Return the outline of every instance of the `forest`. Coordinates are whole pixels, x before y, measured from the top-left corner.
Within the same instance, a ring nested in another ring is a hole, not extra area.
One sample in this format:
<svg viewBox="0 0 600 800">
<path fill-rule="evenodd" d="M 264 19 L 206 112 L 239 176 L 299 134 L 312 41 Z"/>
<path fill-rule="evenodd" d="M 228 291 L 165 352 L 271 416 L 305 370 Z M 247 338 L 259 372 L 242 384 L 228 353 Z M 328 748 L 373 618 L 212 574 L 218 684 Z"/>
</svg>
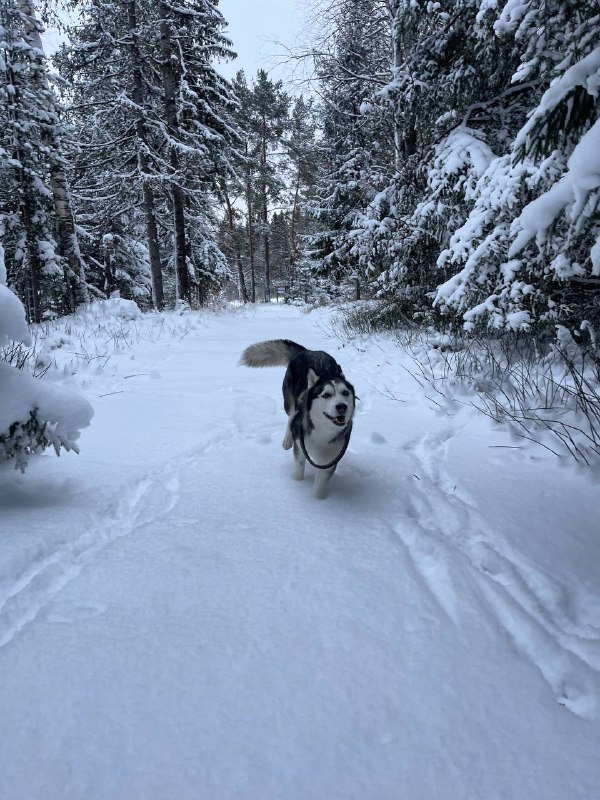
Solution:
<svg viewBox="0 0 600 800">
<path fill-rule="evenodd" d="M 596 0 L 314 0 L 305 4 L 310 44 L 285 53 L 290 64 L 302 64 L 308 80 L 284 85 L 265 70 L 225 80 L 218 66 L 235 55 L 217 0 L 72 0 L 62 48 L 48 59 L 40 37 L 56 14 L 51 1 L 1 0 L 0 157 L 0 282 L 22 301 L 29 324 L 63 316 L 96 299 L 118 297 L 134 300 L 141 309 L 199 308 L 226 300 L 253 303 L 277 299 L 310 305 L 330 304 L 344 309 L 344 335 L 384 330 L 416 336 L 435 334 L 444 356 L 443 377 L 470 375 L 482 388 L 487 413 L 523 425 L 527 417 L 541 422 L 535 395 L 553 396 L 545 405 L 583 412 L 583 446 L 573 441 L 568 429 L 550 423 L 561 442 L 579 461 L 598 451 L 600 439 L 598 328 L 600 324 L 600 15 Z M 438 377 L 421 364 L 417 369 L 434 384 Z"/>
</svg>

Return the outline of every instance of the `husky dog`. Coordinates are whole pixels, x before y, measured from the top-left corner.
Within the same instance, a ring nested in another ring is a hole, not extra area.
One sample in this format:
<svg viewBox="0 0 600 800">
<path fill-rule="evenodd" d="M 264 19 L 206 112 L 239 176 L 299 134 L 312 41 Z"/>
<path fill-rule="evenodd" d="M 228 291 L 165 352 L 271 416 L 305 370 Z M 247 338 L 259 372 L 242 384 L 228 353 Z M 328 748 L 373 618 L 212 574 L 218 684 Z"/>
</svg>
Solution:
<svg viewBox="0 0 600 800">
<path fill-rule="evenodd" d="M 306 460 L 315 467 L 314 496 L 320 499 L 326 498 L 330 480 L 349 443 L 355 404 L 355 392 L 353 387 L 345 378 L 339 365 L 332 356 L 322 351 L 312 351 L 292 341 L 280 339 L 256 343 L 245 349 L 241 357 L 240 364 L 252 367 L 287 366 L 283 384 L 284 408 L 289 418 L 283 442 L 284 449 L 293 448 L 294 458 L 293 478 L 303 481 Z"/>
</svg>

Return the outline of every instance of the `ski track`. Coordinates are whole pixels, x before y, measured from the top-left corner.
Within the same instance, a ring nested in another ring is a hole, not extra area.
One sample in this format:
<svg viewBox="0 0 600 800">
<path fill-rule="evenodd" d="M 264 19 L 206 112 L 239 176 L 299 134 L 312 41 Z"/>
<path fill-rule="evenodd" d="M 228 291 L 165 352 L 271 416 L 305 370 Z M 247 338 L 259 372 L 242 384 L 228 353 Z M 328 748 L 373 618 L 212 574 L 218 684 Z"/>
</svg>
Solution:
<svg viewBox="0 0 600 800">
<path fill-rule="evenodd" d="M 471 583 L 493 623 L 511 640 L 521 654 L 538 669 L 559 703 L 578 716 L 600 718 L 600 609 L 597 599 L 582 588 L 567 587 L 529 562 L 505 540 L 500 532 L 489 527 L 476 502 L 443 467 L 457 430 L 450 407 L 443 415 L 434 413 L 434 430 L 406 442 L 397 449 L 398 455 L 410 462 L 409 476 L 400 473 L 390 482 L 403 487 L 397 522 L 391 524 L 382 514 L 382 521 L 403 544 L 415 580 L 451 624 L 458 624 L 458 604 L 465 584 Z M 346 351 L 353 366 L 347 373 L 361 375 L 363 390 L 358 412 L 367 419 L 377 394 L 402 403 L 424 402 L 420 393 L 411 399 L 401 368 L 402 381 L 394 380 L 392 371 L 398 356 L 381 353 L 380 363 L 388 368 L 389 375 L 361 370 L 361 348 Z M 379 432 L 371 432 L 370 444 L 380 449 L 388 442 Z M 385 471 L 392 476 L 398 468 L 388 464 Z"/>
<path fill-rule="evenodd" d="M 467 581 L 480 597 L 491 620 L 538 669 L 560 703 L 575 714 L 585 717 L 599 716 L 600 678 L 600 615 L 597 601 L 582 589 L 569 589 L 528 562 L 488 525 L 474 500 L 443 467 L 457 428 L 445 417 L 436 430 L 407 442 L 397 449 L 401 458 L 390 458 L 385 470 L 390 496 L 398 497 L 397 487 L 401 485 L 400 506 L 381 513 L 377 522 L 401 543 L 416 581 L 450 625 L 457 624 L 462 585 Z M 112 491 L 112 498 L 83 534 L 72 540 L 41 552 L 20 574 L 0 581 L 0 648 L 6 646 L 39 617 L 49 603 L 110 544 L 169 514 L 177 504 L 181 474 L 228 440 L 241 439 L 250 444 L 276 446 L 285 426 L 280 404 L 269 394 L 245 388 L 240 378 L 240 386 L 228 390 L 233 396 L 233 410 L 228 423 L 197 447 L 143 474 L 126 488 Z M 386 438 L 375 430 L 360 440 L 360 418 L 367 420 L 377 396 L 391 392 L 379 373 L 361 374 L 361 349 L 344 352 L 340 357 L 350 376 L 360 375 L 363 389 L 357 412 L 357 429 L 353 442 L 376 449 L 373 461 L 389 452 Z M 102 610 L 80 606 L 68 618 L 89 616 Z M 356 462 L 354 471 L 366 477 L 372 473 L 369 468 Z M 409 460 L 409 476 L 397 463 Z"/>
<path fill-rule="evenodd" d="M 191 467 L 205 454 L 234 437 L 234 431 L 227 429 L 211 436 L 208 441 L 188 453 L 170 460 L 163 465 L 147 472 L 105 502 L 103 518 L 93 521 L 87 531 L 75 539 L 42 553 L 13 580 L 0 581 L 0 648 L 4 647 L 39 617 L 48 604 L 69 584 L 111 543 L 166 515 L 175 507 L 179 494 L 180 476 L 183 470 Z M 76 616 L 86 615 L 86 609 L 80 609 Z"/>
<path fill-rule="evenodd" d="M 600 677 L 600 620 L 591 620 L 596 601 L 579 587 L 575 593 L 530 564 L 495 532 L 490 530 L 475 502 L 442 467 L 454 434 L 453 428 L 447 425 L 437 432 L 428 434 L 405 445 L 403 449 L 412 459 L 415 480 L 402 498 L 401 519 L 393 529 L 405 546 L 416 574 L 449 618 L 456 621 L 457 590 L 454 586 L 450 569 L 456 553 L 467 564 L 489 614 L 516 646 L 538 669 L 551 688 L 558 702 L 577 715 L 593 718 L 599 717 Z"/>
</svg>

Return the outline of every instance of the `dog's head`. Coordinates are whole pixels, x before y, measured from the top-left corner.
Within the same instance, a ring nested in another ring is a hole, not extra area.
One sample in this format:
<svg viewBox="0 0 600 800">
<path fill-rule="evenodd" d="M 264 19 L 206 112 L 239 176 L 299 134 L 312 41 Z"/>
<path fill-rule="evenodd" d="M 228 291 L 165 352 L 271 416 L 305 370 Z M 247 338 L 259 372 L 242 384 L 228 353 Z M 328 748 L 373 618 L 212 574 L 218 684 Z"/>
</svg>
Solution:
<svg viewBox="0 0 600 800">
<path fill-rule="evenodd" d="M 354 413 L 356 397 L 354 387 L 345 378 L 342 373 L 332 378 L 320 378 L 313 370 L 309 368 L 306 407 L 313 425 L 322 429 L 329 429 L 333 435 L 348 426 L 352 419 Z"/>
</svg>

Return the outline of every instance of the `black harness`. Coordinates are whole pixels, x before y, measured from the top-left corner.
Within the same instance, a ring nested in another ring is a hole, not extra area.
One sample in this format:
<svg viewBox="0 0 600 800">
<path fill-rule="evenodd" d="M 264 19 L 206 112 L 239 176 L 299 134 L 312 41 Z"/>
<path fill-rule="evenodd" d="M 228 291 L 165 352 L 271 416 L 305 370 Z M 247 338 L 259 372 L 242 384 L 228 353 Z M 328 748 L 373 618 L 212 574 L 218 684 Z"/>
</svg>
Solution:
<svg viewBox="0 0 600 800">
<path fill-rule="evenodd" d="M 350 422 L 347 427 L 345 434 L 345 441 L 341 451 L 330 463 L 323 465 L 316 464 L 309 455 L 306 448 L 304 438 L 304 432 L 300 426 L 299 440 L 302 451 L 306 459 L 311 465 L 317 469 L 328 469 L 337 465 L 345 453 L 349 444 L 352 427 L 352 422 Z"/>
</svg>

